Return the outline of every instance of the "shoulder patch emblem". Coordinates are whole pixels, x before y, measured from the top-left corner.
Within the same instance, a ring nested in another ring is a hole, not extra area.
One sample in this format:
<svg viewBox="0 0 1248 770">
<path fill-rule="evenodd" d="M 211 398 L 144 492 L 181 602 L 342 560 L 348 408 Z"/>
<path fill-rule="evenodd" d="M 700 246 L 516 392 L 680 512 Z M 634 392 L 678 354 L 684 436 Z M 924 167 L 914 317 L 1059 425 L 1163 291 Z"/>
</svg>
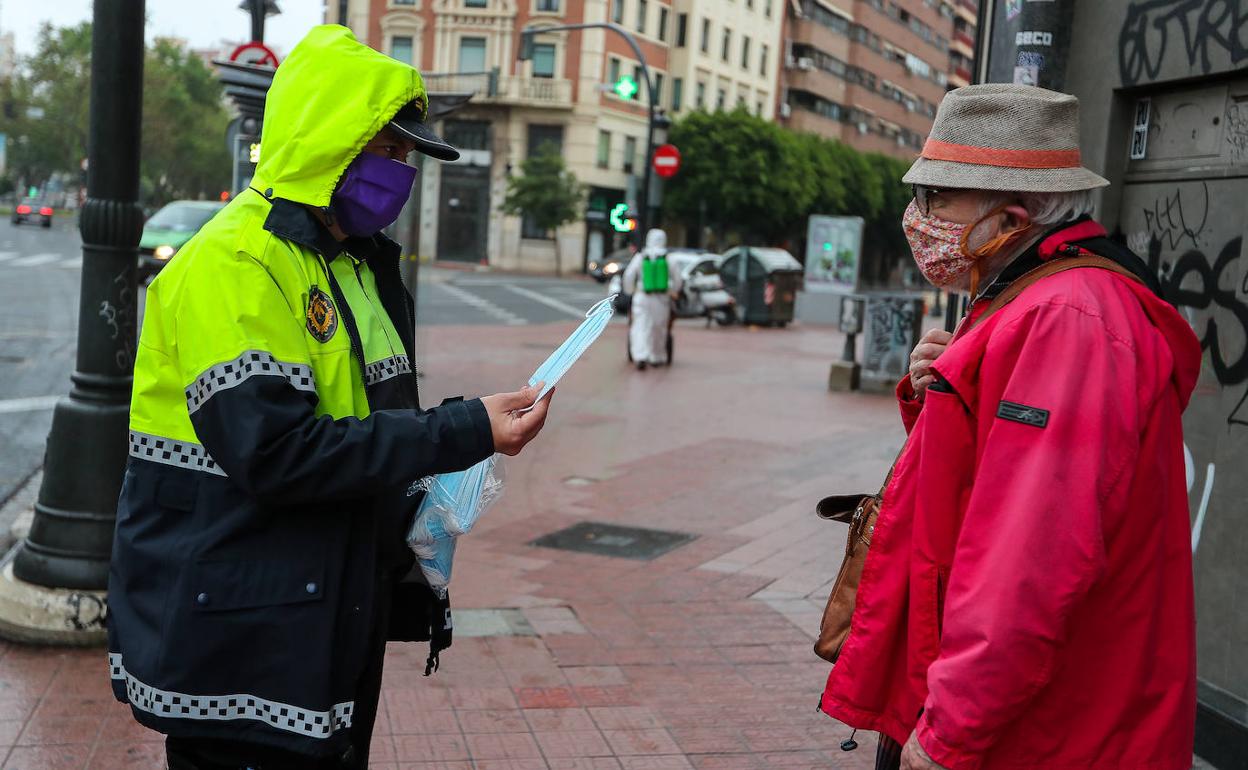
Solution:
<svg viewBox="0 0 1248 770">
<path fill-rule="evenodd" d="M 1012 421 L 1039 428 L 1046 428 L 1049 419 L 1050 411 L 1003 400 L 999 403 L 997 417 L 1003 419 Z"/>
<path fill-rule="evenodd" d="M 327 342 L 334 334 L 338 325 L 338 318 L 336 309 L 330 296 L 315 286 L 310 289 L 306 317 L 306 328 L 312 336 L 322 343 Z"/>
</svg>

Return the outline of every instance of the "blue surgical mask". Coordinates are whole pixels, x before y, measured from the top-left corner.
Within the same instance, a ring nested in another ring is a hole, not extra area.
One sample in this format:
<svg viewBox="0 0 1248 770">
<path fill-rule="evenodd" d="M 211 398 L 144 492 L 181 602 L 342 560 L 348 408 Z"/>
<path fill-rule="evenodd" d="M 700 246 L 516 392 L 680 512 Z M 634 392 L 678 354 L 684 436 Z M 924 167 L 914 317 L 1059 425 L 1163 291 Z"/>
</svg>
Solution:
<svg viewBox="0 0 1248 770">
<path fill-rule="evenodd" d="M 548 393 L 571 368 L 583 353 L 604 331 L 614 314 L 612 301 L 615 297 L 609 297 L 594 305 L 587 313 L 586 319 L 554 352 L 536 371 L 528 382 L 529 386 L 535 386 L 540 382 L 546 383 L 537 398 L 538 402 Z"/>
</svg>

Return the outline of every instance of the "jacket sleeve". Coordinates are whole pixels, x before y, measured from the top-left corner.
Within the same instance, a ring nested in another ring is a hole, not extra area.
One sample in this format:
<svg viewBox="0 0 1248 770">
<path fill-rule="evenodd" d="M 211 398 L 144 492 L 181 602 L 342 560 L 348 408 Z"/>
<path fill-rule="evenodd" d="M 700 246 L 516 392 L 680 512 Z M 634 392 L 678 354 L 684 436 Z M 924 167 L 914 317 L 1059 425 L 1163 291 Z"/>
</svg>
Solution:
<svg viewBox="0 0 1248 770">
<path fill-rule="evenodd" d="M 911 432 L 922 408 L 922 403 L 918 398 L 908 373 L 899 382 L 895 390 L 902 422 L 907 435 Z"/>
<path fill-rule="evenodd" d="M 269 273 L 249 255 L 239 252 L 209 275 L 196 276 L 215 290 L 188 291 L 178 304 L 178 362 L 186 387 L 187 406 L 195 433 L 207 452 L 233 482 L 255 496 L 288 504 L 373 494 L 382 486 L 405 484 L 426 475 L 465 469 L 493 453 L 492 431 L 482 401 L 452 402 L 428 411 L 382 409 L 363 418 L 317 415 L 317 398 L 303 326 Z"/>
<path fill-rule="evenodd" d="M 1057 654 L 1066 641 L 1071 615 L 1104 572 L 1106 560 L 1102 523 L 1113 489 L 1124 481 L 1124 469 L 1133 467 L 1139 445 L 1137 393 L 1120 382 L 1135 371 L 1135 354 L 1094 312 L 1060 304 L 1037 305 L 992 334 L 980 371 L 979 437 L 981 455 L 949 575 L 939 656 L 926 672 L 929 694 L 916 733 L 921 744 L 936 762 L 952 770 L 977 769 L 1000 734 L 1022 715 L 1031 699 L 1050 681 Z"/>
<path fill-rule="evenodd" d="M 621 279 L 621 285 L 623 292 L 630 295 L 636 293 L 641 265 L 641 252 L 637 251 L 633 256 L 626 268 Z"/>
</svg>

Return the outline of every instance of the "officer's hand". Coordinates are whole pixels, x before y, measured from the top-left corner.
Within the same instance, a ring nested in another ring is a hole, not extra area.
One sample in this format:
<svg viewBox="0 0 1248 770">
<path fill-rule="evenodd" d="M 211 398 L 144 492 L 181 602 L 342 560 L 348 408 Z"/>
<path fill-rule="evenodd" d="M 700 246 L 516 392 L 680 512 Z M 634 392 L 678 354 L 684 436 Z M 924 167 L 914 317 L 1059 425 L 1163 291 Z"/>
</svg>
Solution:
<svg viewBox="0 0 1248 770">
<path fill-rule="evenodd" d="M 951 334 L 941 329 L 932 329 L 924 335 L 911 353 L 909 372 L 911 384 L 918 399 L 923 400 L 926 390 L 935 380 L 935 375 L 931 369 L 931 365 L 945 349 L 952 338 Z"/>
<path fill-rule="evenodd" d="M 496 451 L 508 456 L 516 456 L 540 432 L 546 421 L 550 402 L 554 395 L 553 390 L 529 412 L 516 414 L 517 410 L 525 409 L 533 404 L 545 383 L 532 387 L 527 387 L 517 392 L 497 394 L 481 399 L 489 416 Z"/>
</svg>

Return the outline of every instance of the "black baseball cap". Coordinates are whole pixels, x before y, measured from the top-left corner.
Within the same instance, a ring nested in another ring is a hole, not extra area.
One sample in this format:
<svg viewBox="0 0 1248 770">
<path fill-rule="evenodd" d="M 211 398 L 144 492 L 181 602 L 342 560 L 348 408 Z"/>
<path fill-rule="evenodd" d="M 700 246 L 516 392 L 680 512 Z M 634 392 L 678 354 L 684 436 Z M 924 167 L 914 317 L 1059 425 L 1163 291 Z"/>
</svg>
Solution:
<svg viewBox="0 0 1248 770">
<path fill-rule="evenodd" d="M 424 120 L 426 112 L 422 101 L 412 101 L 400 109 L 388 124 L 391 129 L 415 142 L 417 151 L 443 161 L 459 160 L 460 152 L 432 131 L 426 124 Z"/>
</svg>

